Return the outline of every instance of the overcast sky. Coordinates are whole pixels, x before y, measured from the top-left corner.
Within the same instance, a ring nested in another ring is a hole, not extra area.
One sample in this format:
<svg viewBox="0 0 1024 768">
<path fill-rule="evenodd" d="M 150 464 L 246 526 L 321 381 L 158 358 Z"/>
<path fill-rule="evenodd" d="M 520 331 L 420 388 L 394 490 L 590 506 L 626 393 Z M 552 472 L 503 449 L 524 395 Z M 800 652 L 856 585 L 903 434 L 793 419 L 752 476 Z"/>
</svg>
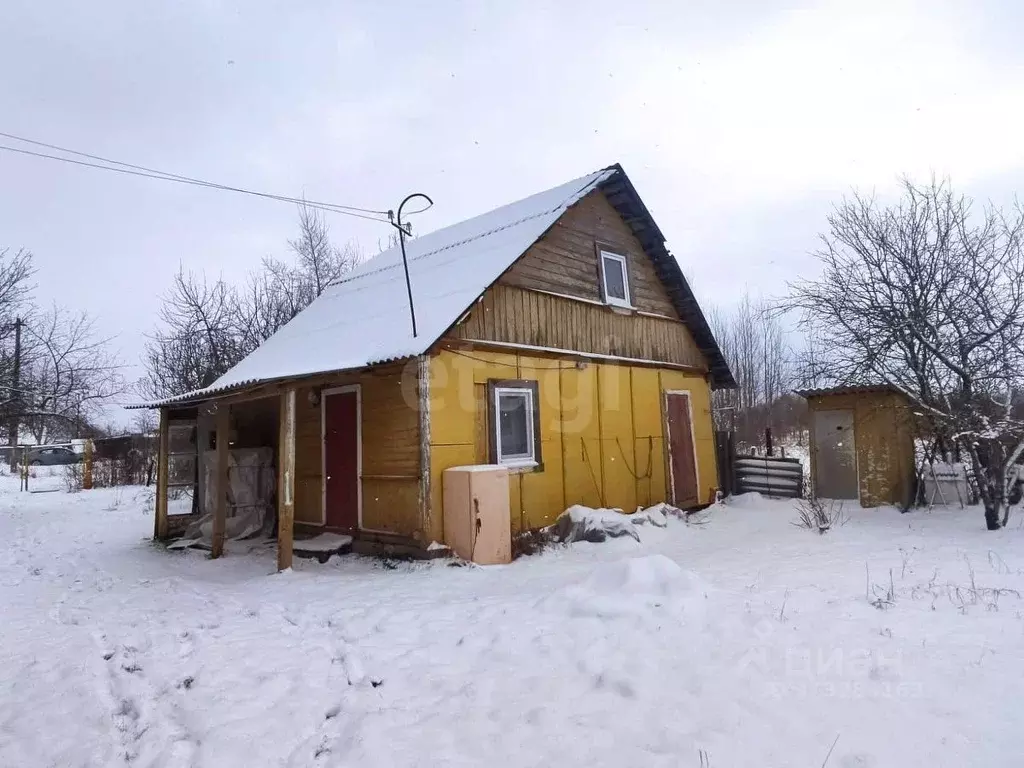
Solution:
<svg viewBox="0 0 1024 768">
<path fill-rule="evenodd" d="M 430 193 L 437 205 L 414 221 L 418 232 L 437 228 L 618 161 L 624 165 L 704 302 L 729 304 L 745 291 L 780 294 L 787 278 L 816 269 L 808 256 L 831 203 L 852 187 L 891 189 L 899 174 L 950 174 L 960 188 L 978 197 L 1009 201 L 1024 166 L 1024 49 L 1019 42 L 1024 13 L 1017 2 L 639 2 L 361 2 L 181 2 L 4 0 L 0 7 L 0 130 L 172 172 L 287 195 L 386 210 L 412 190 Z M 0 153 L 0 246 L 26 247 L 36 254 L 39 298 L 90 311 L 135 367 L 160 299 L 178 265 L 239 280 L 267 254 L 283 256 L 295 228 L 295 210 L 284 204 Z M 369 253 L 389 234 L 381 225 L 333 215 L 332 231 L 338 241 L 356 238 Z"/>
</svg>

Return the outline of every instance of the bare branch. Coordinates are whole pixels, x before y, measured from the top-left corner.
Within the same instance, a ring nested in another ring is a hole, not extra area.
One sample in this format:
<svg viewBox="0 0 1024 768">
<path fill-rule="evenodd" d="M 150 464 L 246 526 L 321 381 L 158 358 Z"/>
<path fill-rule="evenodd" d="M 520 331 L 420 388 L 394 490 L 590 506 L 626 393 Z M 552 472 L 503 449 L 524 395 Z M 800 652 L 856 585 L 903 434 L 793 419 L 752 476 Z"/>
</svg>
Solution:
<svg viewBox="0 0 1024 768">
<path fill-rule="evenodd" d="M 1020 414 L 1024 375 L 1024 216 L 1019 209 L 1009 214 L 989 206 L 977 211 L 969 199 L 954 193 L 948 180 L 934 180 L 922 187 L 904 178 L 901 201 L 888 207 L 856 193 L 835 207 L 817 257 L 823 268 L 820 278 L 792 283 L 787 308 L 799 311 L 801 327 L 814 339 L 814 357 L 803 360 L 802 373 L 836 384 L 885 383 L 907 394 L 933 435 L 959 442 L 971 457 L 990 527 L 998 527 L 999 511 L 1005 503 L 1008 470 L 1020 457 L 1024 426 Z"/>
</svg>

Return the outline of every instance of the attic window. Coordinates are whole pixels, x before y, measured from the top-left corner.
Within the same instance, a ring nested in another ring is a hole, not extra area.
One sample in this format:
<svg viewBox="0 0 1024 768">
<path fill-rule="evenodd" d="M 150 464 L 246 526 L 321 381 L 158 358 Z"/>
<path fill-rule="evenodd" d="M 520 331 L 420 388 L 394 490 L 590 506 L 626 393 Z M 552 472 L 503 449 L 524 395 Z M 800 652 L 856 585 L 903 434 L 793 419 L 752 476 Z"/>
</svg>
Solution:
<svg viewBox="0 0 1024 768">
<path fill-rule="evenodd" d="M 631 308 L 627 267 L 627 260 L 623 255 L 601 250 L 600 254 L 604 299 L 608 305 Z"/>
</svg>

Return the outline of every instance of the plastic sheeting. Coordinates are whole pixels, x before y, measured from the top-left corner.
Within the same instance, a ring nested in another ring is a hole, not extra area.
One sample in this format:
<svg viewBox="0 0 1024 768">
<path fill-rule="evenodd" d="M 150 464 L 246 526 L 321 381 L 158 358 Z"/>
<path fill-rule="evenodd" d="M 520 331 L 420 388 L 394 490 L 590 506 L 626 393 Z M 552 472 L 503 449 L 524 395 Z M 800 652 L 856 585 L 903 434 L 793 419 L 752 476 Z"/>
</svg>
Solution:
<svg viewBox="0 0 1024 768">
<path fill-rule="evenodd" d="M 228 507 L 225 529 L 225 539 L 233 540 L 272 535 L 274 526 L 274 497 L 276 489 L 276 473 L 273 448 L 247 448 L 229 450 L 228 489 Z M 212 515 L 216 502 L 216 486 L 217 452 L 212 450 L 204 452 L 202 464 L 204 494 L 202 500 L 203 515 L 188 528 L 180 539 L 171 545 L 177 548 L 198 545 L 209 545 L 212 537 Z"/>
</svg>

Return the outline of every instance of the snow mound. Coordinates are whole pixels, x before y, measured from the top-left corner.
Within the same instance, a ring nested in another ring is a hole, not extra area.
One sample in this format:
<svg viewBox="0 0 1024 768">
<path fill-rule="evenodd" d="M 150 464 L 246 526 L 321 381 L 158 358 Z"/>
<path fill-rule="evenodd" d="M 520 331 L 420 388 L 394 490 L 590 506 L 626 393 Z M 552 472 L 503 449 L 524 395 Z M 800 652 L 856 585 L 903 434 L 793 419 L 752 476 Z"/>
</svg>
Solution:
<svg viewBox="0 0 1024 768">
<path fill-rule="evenodd" d="M 591 575 L 581 586 L 597 595 L 610 595 L 667 598 L 681 594 L 688 594 L 694 591 L 695 575 L 682 569 L 677 563 L 664 555 L 656 554 L 604 564 L 596 568 Z"/>
<path fill-rule="evenodd" d="M 763 508 L 768 500 L 760 492 L 754 491 L 745 493 L 732 495 L 725 502 L 727 506 L 734 508 L 741 508 L 758 509 Z"/>
<path fill-rule="evenodd" d="M 664 610 L 697 618 L 703 616 L 703 608 L 710 590 L 703 580 L 693 572 L 682 569 L 676 562 L 663 555 L 655 554 L 598 565 L 584 582 L 563 589 L 554 596 L 554 602 L 571 615 L 604 618 L 645 615 L 655 610 Z"/>
</svg>

